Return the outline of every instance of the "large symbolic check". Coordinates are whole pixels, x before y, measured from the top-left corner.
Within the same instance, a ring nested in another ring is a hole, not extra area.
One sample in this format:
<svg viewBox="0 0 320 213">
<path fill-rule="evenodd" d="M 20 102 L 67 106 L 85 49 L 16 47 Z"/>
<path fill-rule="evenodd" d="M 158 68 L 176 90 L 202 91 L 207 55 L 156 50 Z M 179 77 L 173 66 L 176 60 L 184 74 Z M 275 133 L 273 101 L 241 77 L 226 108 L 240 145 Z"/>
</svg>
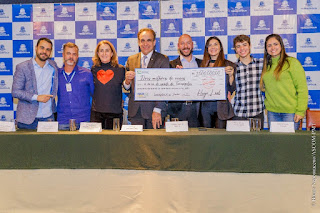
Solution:
<svg viewBox="0 0 320 213">
<path fill-rule="evenodd" d="M 224 67 L 212 67 L 210 68 L 203 68 L 181 69 L 151 68 L 145 69 L 139 68 L 135 69 L 135 101 L 158 101 L 162 100 L 175 101 L 182 101 L 225 100 L 226 95 L 225 71 Z"/>
</svg>

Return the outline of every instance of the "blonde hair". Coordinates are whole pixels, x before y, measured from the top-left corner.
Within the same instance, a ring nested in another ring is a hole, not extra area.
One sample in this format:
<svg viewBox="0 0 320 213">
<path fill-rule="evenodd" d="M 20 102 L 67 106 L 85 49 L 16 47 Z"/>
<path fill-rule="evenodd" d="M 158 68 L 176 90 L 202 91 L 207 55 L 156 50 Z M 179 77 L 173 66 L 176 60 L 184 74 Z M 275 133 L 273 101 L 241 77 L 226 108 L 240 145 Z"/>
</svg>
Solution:
<svg viewBox="0 0 320 213">
<path fill-rule="evenodd" d="M 271 34 L 266 37 L 264 53 L 264 57 L 263 68 L 261 75 L 260 82 L 260 87 L 261 91 L 265 91 L 263 80 L 263 75 L 271 68 L 272 62 L 271 55 L 268 54 L 267 49 L 267 41 L 272 38 L 274 38 L 278 41 L 279 41 L 281 47 L 280 58 L 279 62 L 273 74 L 278 81 L 283 70 L 284 64 L 286 63 L 288 66 L 289 67 L 290 65 L 288 61 L 288 57 L 289 57 L 286 53 L 284 44 L 282 39 L 280 35 L 276 34 Z"/>
<path fill-rule="evenodd" d="M 76 48 L 77 50 L 77 54 L 79 50 L 79 49 L 77 45 L 71 42 L 69 42 L 63 45 L 63 53 L 67 47 L 70 48 Z"/>
<path fill-rule="evenodd" d="M 113 45 L 110 41 L 104 40 L 103 40 L 98 43 L 96 48 L 95 50 L 95 54 L 92 58 L 93 64 L 93 66 L 101 66 L 101 60 L 98 55 L 98 52 L 101 45 L 105 44 L 109 45 L 110 48 L 113 54 L 110 60 L 111 65 L 114 67 L 115 67 L 119 66 L 117 54 L 115 49 Z"/>
</svg>

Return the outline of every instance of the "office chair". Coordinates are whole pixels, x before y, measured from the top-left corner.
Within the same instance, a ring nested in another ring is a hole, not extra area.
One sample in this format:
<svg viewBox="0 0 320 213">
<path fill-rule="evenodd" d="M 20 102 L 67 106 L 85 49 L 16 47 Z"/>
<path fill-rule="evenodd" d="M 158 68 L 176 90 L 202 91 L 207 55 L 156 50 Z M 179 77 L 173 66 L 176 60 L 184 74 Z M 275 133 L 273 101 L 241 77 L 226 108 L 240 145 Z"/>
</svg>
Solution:
<svg viewBox="0 0 320 213">
<path fill-rule="evenodd" d="M 307 109 L 306 114 L 306 127 L 309 132 L 310 130 L 310 129 L 313 125 L 317 128 L 320 128 L 320 110 L 313 110 Z"/>
</svg>

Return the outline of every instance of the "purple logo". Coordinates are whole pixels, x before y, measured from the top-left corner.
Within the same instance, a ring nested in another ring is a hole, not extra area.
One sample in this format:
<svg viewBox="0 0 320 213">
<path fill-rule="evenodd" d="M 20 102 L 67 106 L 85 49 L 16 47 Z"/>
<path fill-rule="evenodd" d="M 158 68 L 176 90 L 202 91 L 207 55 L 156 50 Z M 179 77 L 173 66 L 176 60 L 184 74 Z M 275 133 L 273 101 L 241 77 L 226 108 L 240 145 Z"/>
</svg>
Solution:
<svg viewBox="0 0 320 213">
<path fill-rule="evenodd" d="M 117 3 L 112 2 L 104 3 L 101 2 L 97 3 L 97 20 L 116 20 L 117 14 Z"/>
<path fill-rule="evenodd" d="M 76 22 L 76 38 L 96 38 L 96 28 L 95 21 L 80 21 Z"/>
<path fill-rule="evenodd" d="M 204 17 L 204 8 L 205 2 L 203 1 L 197 1 L 189 0 L 185 0 L 183 6 L 183 17 L 185 18 L 200 17 Z"/>
<path fill-rule="evenodd" d="M 75 4 L 55 4 L 54 7 L 54 15 L 55 21 L 74 21 L 75 19 Z"/>
</svg>

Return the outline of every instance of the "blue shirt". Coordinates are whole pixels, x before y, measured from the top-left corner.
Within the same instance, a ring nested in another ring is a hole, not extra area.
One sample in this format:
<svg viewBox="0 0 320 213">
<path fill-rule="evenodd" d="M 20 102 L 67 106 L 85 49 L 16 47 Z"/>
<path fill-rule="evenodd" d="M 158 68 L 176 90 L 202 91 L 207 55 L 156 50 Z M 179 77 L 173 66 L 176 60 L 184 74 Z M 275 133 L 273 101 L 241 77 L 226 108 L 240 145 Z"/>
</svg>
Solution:
<svg viewBox="0 0 320 213">
<path fill-rule="evenodd" d="M 54 76 L 54 67 L 51 66 L 47 60 L 44 66 L 40 67 L 35 60 L 34 58 L 33 60 L 33 64 L 36 78 L 38 95 L 50 95 L 52 91 L 53 80 Z M 50 99 L 49 101 L 45 103 L 39 102 L 38 112 L 37 113 L 36 117 L 39 118 L 46 118 L 52 115 L 52 103 Z M 37 95 L 34 95 L 32 98 L 33 102 L 37 100 Z"/>
<path fill-rule="evenodd" d="M 192 54 L 192 58 L 190 62 L 186 60 L 183 56 L 180 55 L 180 60 L 183 67 L 184 68 L 198 68 L 198 65 L 196 61 L 196 59 Z"/>
<path fill-rule="evenodd" d="M 63 67 L 58 70 L 58 90 L 57 119 L 60 124 L 68 124 L 70 119 L 76 119 L 76 123 L 85 122 L 90 122 L 91 104 L 90 99 L 93 94 L 94 90 L 93 76 L 90 70 L 76 65 L 74 69 L 70 75 L 66 74 Z M 66 84 L 70 82 L 71 84 L 72 91 L 67 92 Z"/>
</svg>

